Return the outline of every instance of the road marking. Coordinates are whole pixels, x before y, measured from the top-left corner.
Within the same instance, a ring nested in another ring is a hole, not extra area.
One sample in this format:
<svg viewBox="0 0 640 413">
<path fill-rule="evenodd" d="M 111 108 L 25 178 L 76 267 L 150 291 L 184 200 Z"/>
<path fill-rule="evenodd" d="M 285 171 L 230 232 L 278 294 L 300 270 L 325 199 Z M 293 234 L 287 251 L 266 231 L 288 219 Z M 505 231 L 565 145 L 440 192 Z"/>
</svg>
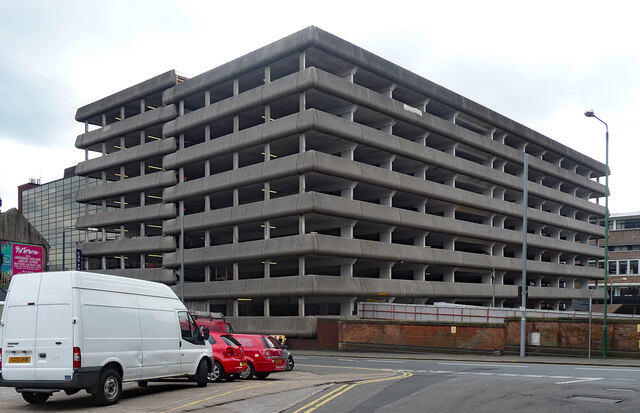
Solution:
<svg viewBox="0 0 640 413">
<path fill-rule="evenodd" d="M 590 378 L 586 377 L 584 378 L 576 378 L 576 380 L 567 381 L 563 382 L 557 382 L 554 384 L 570 384 L 574 383 L 592 381 L 601 380 L 604 378 Z"/>
<path fill-rule="evenodd" d="M 372 359 L 368 360 L 365 360 L 365 361 L 377 363 L 405 363 L 405 361 L 395 360 L 383 360 Z"/>
<path fill-rule="evenodd" d="M 531 378 L 570 379 L 574 379 L 569 381 L 557 382 L 554 384 L 567 384 L 591 381 L 603 380 L 603 378 L 595 377 L 584 377 L 562 376 L 551 376 L 545 375 L 525 374 L 504 373 L 488 372 L 457 371 L 436 371 L 432 370 L 428 373 L 435 374 L 444 374 L 467 375 L 490 376 L 512 377 Z M 627 380 L 632 381 L 635 379 L 612 379 L 615 380 Z"/>
<path fill-rule="evenodd" d="M 344 385 L 333 391 L 316 399 L 304 406 L 303 406 L 292 413 L 299 413 L 303 411 L 306 413 L 312 412 L 318 408 L 323 406 L 330 401 L 338 397 L 357 386 L 363 384 L 367 384 L 400 379 L 406 378 L 412 376 L 412 373 L 404 372 L 400 375 L 390 377 L 366 380 L 354 383 L 350 385 Z"/>
<path fill-rule="evenodd" d="M 303 360 L 308 360 L 309 358 L 310 357 L 306 357 L 296 356 L 296 359 Z"/>
<path fill-rule="evenodd" d="M 492 364 L 470 363 L 466 363 L 446 362 L 440 362 L 436 364 L 445 365 L 457 365 L 462 366 L 491 367 L 500 368 L 504 367 L 511 368 L 528 368 L 528 366 L 524 365 L 502 364 Z"/>
<path fill-rule="evenodd" d="M 336 360 L 343 361 L 352 362 L 356 362 L 356 360 L 351 359 L 339 358 Z"/>
<path fill-rule="evenodd" d="M 241 388 L 212 396 L 210 397 L 198 400 L 170 409 L 160 412 L 161 413 L 166 413 L 171 412 L 210 400 L 223 396 L 233 393 L 246 390 L 265 386 L 275 384 L 273 383 L 266 383 L 264 384 L 252 385 Z"/>
<path fill-rule="evenodd" d="M 304 406 L 295 411 L 294 413 L 298 413 L 303 410 L 313 405 L 313 404 L 321 402 L 322 400 L 327 398 L 349 386 L 345 384 L 334 390 L 318 398 Z M 322 405 L 318 404 L 314 409 Z M 326 401 L 322 403 L 326 403 Z"/>
<path fill-rule="evenodd" d="M 346 366 L 342 366 L 324 365 L 302 364 L 298 364 L 299 367 L 305 367 L 328 368 L 349 369 L 365 370 L 384 371 L 393 371 L 389 369 L 373 368 L 362 367 Z"/>
<path fill-rule="evenodd" d="M 577 367 L 574 369 L 579 370 L 584 370 L 605 371 L 609 371 L 628 372 L 640 372 L 640 369 L 617 368 L 602 368 L 582 367 Z"/>
</svg>

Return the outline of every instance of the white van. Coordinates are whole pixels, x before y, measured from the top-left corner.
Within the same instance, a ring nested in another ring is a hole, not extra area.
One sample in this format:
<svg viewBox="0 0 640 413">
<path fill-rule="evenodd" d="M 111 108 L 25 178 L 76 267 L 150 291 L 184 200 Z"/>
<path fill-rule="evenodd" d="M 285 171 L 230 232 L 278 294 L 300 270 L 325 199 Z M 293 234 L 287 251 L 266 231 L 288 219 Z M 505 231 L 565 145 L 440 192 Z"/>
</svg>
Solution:
<svg viewBox="0 0 640 413">
<path fill-rule="evenodd" d="M 72 271 L 14 275 L 10 283 L 0 325 L 0 386 L 15 387 L 28 403 L 44 403 L 54 392 L 63 390 L 69 395 L 85 388 L 101 405 L 115 404 L 121 396 L 122 382 L 135 381 L 144 388 L 151 379 L 180 377 L 194 380 L 203 388 L 212 365 L 212 349 L 207 340 L 208 331 L 201 332 L 183 304 L 168 286 L 153 282 L 99 274 Z"/>
</svg>

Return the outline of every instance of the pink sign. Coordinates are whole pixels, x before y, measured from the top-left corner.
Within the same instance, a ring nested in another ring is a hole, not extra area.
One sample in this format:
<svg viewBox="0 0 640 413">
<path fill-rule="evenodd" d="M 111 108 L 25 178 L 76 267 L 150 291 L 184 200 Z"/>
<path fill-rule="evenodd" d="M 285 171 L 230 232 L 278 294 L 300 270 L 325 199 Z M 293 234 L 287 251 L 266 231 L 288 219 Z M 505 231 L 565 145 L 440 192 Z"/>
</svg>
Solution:
<svg viewBox="0 0 640 413">
<path fill-rule="evenodd" d="M 20 244 L 13 243 L 13 275 L 24 273 L 28 273 L 43 272 L 43 248 L 39 246 Z"/>
</svg>

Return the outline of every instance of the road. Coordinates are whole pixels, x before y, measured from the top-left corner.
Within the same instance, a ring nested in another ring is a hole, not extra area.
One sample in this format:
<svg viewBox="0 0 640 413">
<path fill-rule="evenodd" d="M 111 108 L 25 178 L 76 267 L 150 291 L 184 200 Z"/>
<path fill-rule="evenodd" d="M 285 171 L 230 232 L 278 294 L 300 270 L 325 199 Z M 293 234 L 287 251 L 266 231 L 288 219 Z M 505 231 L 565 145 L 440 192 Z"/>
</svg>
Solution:
<svg viewBox="0 0 640 413">
<path fill-rule="evenodd" d="M 640 412 L 640 369 L 621 367 L 518 363 L 497 363 L 457 361 L 405 360 L 374 358 L 369 359 L 343 357 L 327 358 L 308 357 L 297 361 L 300 368 L 327 374 L 332 369 L 358 368 L 387 369 L 407 376 L 392 380 L 363 384 L 346 392 L 317 408 L 314 412 L 402 412 L 406 411 L 461 412 L 499 412 L 508 411 L 531 412 L 600 412 L 604 411 L 627 412 Z M 299 404 L 285 412 L 305 412 L 315 405 L 309 400 L 304 404 Z M 340 386 L 334 386 L 316 397 L 317 404 L 323 402 L 319 399 Z"/>
<path fill-rule="evenodd" d="M 295 371 L 274 374 L 265 380 L 257 380 L 214 383 L 200 389 L 191 383 L 150 383 L 148 388 L 139 388 L 134 384 L 125 384 L 122 400 L 116 405 L 104 408 L 96 407 L 85 391 L 71 396 L 57 393 L 43 406 L 30 406 L 12 389 L 0 388 L 0 411 L 45 411 L 201 412 L 225 413 L 242 412 L 328 413 L 359 412 L 499 412 L 507 411 L 530 412 L 640 412 L 640 368 L 551 364 L 395 359 L 378 357 L 358 358 L 337 354 L 333 357 L 297 355 Z"/>
</svg>

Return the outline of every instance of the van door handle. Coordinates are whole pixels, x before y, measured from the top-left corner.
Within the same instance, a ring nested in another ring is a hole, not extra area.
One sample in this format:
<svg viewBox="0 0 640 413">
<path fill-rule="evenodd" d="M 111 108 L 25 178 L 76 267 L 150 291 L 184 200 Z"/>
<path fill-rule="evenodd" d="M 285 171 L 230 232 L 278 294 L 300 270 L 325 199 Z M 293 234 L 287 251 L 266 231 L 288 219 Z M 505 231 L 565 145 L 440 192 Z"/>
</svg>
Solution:
<svg viewBox="0 0 640 413">
<path fill-rule="evenodd" d="M 46 353 L 39 353 L 39 357 L 42 358 L 46 358 Z"/>
</svg>

